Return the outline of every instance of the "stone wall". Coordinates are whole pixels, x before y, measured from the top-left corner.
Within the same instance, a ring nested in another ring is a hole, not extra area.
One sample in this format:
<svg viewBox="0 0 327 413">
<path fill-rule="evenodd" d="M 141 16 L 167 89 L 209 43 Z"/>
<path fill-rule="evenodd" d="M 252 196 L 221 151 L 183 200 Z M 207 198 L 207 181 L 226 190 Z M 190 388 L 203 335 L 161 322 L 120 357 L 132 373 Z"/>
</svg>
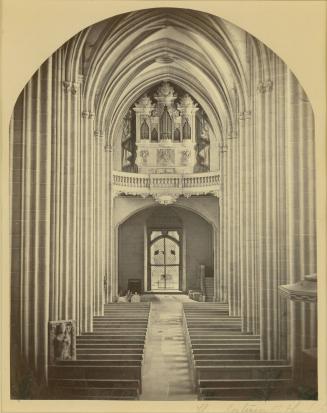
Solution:
<svg viewBox="0 0 327 413">
<path fill-rule="evenodd" d="M 181 286 L 181 290 L 196 289 L 200 288 L 199 269 L 199 264 L 205 264 L 209 271 L 213 272 L 214 255 L 213 244 L 213 231 L 211 226 L 202 218 L 198 215 L 184 208 L 164 207 L 165 208 L 172 208 L 181 221 L 183 236 L 183 244 L 182 249 L 184 257 L 183 270 L 183 282 Z M 156 206 L 137 213 L 131 217 L 120 226 L 118 235 L 119 239 L 118 244 L 118 290 L 126 290 L 128 285 L 128 279 L 132 278 L 141 279 L 143 290 L 146 285 L 145 279 L 146 273 L 145 253 L 147 232 L 147 221 L 150 215 L 155 214 Z M 160 217 L 156 225 L 161 226 Z"/>
</svg>

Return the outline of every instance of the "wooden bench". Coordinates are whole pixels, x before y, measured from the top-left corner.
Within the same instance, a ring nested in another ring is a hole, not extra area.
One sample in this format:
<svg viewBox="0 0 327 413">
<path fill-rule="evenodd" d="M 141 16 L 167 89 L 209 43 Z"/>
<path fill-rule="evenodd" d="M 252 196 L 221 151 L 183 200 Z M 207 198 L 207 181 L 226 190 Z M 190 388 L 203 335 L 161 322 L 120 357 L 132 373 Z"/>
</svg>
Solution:
<svg viewBox="0 0 327 413">
<path fill-rule="evenodd" d="M 122 348 L 123 349 L 142 349 L 143 352 L 144 346 L 143 342 L 142 344 L 134 343 L 93 343 L 87 342 L 85 343 L 78 343 L 77 346 L 77 350 L 84 348 L 84 349 L 91 348 L 99 348 L 118 349 Z"/>
<path fill-rule="evenodd" d="M 202 367 L 209 366 L 207 367 L 216 366 L 251 366 L 251 368 L 257 366 L 261 367 L 270 366 L 280 366 L 289 365 L 288 361 L 284 360 L 228 360 L 210 360 L 212 359 L 206 360 L 199 360 L 195 359 L 195 363 L 196 367 Z"/>
<path fill-rule="evenodd" d="M 225 352 L 217 353 L 209 353 L 205 352 L 199 353 L 194 353 L 193 351 L 193 360 L 197 361 L 206 360 L 210 361 L 219 360 L 256 360 L 260 359 L 260 353 L 258 350 L 257 352 L 253 354 L 243 353 L 223 353 Z"/>
<path fill-rule="evenodd" d="M 235 365 L 213 366 L 200 366 L 196 367 L 196 377 L 197 381 L 201 380 L 210 379 L 259 379 L 282 378 L 290 378 L 292 370 L 290 365 L 265 365 L 261 366 L 257 365 L 253 365 L 250 361 L 247 365 Z"/>
<path fill-rule="evenodd" d="M 119 354 L 125 355 L 128 354 L 139 354 L 143 355 L 143 346 L 128 348 L 122 348 L 119 346 L 117 346 L 113 348 L 105 348 L 89 346 L 90 347 L 87 347 L 77 348 L 77 355 L 92 354 L 96 355 L 99 354 L 106 355 L 114 354 L 112 355 Z"/>
<path fill-rule="evenodd" d="M 132 379 L 141 381 L 141 365 L 124 366 L 106 365 L 98 366 L 90 364 L 83 364 L 81 365 L 74 365 L 70 364 L 64 365 L 58 365 L 49 367 L 49 379 L 63 379 L 68 377 L 72 379 L 82 379 L 86 380 L 103 379 L 114 379 L 118 380 L 125 379 Z"/>
<path fill-rule="evenodd" d="M 203 380 L 199 381 L 199 398 L 203 400 L 230 400 L 231 398 L 241 400 L 259 400 L 286 399 L 290 399 L 292 392 L 292 379 L 270 379 L 266 380 L 262 379 L 249 379 L 247 380 Z"/>
<path fill-rule="evenodd" d="M 85 354 L 81 353 L 78 354 L 78 359 L 81 360 L 101 360 L 105 361 L 110 360 L 123 360 L 121 361 L 128 360 L 143 360 L 143 352 L 138 353 L 140 354 L 126 353 L 94 353 L 86 352 Z"/>
<path fill-rule="evenodd" d="M 128 400 L 139 399 L 140 380 L 114 380 L 108 379 L 104 380 L 98 379 L 93 380 L 75 379 L 51 379 L 50 382 L 51 388 L 54 389 L 54 393 L 62 399 L 70 399 L 74 398 L 81 399 L 93 399 Z"/>
<path fill-rule="evenodd" d="M 55 398 L 70 399 L 131 400 L 138 399 L 143 387 L 141 382 L 143 358 L 150 308 L 150 303 L 121 303 L 105 305 L 104 316 L 95 316 L 93 322 L 93 332 L 83 334 L 77 337 L 76 344 L 77 360 L 65 361 L 57 361 L 55 366 L 49 366 L 49 383 L 54 392 Z"/>
<path fill-rule="evenodd" d="M 95 367 L 99 366 L 103 367 L 108 366 L 108 367 L 119 366 L 123 367 L 128 366 L 142 366 L 143 360 L 137 359 L 131 359 L 127 356 L 123 359 L 108 359 L 110 360 L 105 359 L 101 360 L 93 359 L 82 359 L 71 361 L 67 361 L 57 362 L 56 367 L 65 366 L 65 367 L 70 366 L 74 367 L 78 366 L 82 366 L 86 367 L 88 366 Z"/>
<path fill-rule="evenodd" d="M 275 397 L 283 386 L 291 384 L 292 370 L 291 365 L 285 360 L 264 361 L 260 359 L 260 336 L 241 333 L 241 317 L 228 316 L 228 306 L 224 304 L 209 303 L 205 305 L 201 303 L 184 304 L 183 327 L 186 337 L 186 341 L 193 377 L 193 384 L 198 393 L 198 398 L 205 400 L 263 400 L 267 397 Z"/>
</svg>

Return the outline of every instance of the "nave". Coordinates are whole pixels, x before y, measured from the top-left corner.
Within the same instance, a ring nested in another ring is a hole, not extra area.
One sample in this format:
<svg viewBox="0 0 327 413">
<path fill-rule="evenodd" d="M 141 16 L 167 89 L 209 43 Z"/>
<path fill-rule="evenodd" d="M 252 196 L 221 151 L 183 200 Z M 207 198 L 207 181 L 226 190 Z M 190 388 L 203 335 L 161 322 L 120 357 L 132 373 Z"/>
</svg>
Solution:
<svg viewBox="0 0 327 413">
<path fill-rule="evenodd" d="M 176 8 L 149 8 L 114 16 L 83 29 L 50 56 L 32 76 L 17 99 L 10 124 L 10 178 L 11 254 L 10 295 L 10 393 L 13 400 L 46 398 L 47 387 L 56 388 L 53 399 L 190 399 L 293 398 L 304 399 L 317 399 L 317 267 L 315 165 L 315 120 L 309 97 L 287 64 L 256 37 L 220 17 L 195 10 Z M 269 391 L 275 380 L 293 377 L 285 395 Z M 142 296 L 142 303 L 117 303 L 128 291 Z M 182 294 L 174 296 L 157 294 L 163 290 Z M 270 369 L 275 377 L 266 377 Z M 241 387 L 252 391 L 235 391 Z"/>
<path fill-rule="evenodd" d="M 155 401 L 198 400 L 283 400 L 297 397 L 292 385 L 292 367 L 288 360 L 260 360 L 260 336 L 241 333 L 241 318 L 228 316 L 228 305 L 224 303 L 199 303 L 182 294 L 148 294 L 143 296 L 140 303 L 107 304 L 104 317 L 95 317 L 94 332 L 77 337 L 77 359 L 72 361 L 63 361 L 50 368 L 50 398 L 104 400 L 151 400 Z"/>
<path fill-rule="evenodd" d="M 143 392 L 140 400 L 196 400 L 196 396 L 192 386 L 192 378 L 189 363 L 186 342 L 183 329 L 183 302 L 192 302 L 186 295 L 153 294 L 144 296 L 144 300 L 151 300 L 151 309 L 144 360 L 143 371 Z"/>
</svg>

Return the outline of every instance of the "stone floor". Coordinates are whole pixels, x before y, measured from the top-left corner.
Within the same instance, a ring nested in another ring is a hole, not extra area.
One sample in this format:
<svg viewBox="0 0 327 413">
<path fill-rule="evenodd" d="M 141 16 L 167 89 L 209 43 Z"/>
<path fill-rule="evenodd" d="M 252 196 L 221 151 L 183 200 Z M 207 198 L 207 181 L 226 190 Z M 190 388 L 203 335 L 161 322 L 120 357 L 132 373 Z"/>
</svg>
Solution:
<svg viewBox="0 0 327 413">
<path fill-rule="evenodd" d="M 197 395 L 192 391 L 191 373 L 188 362 L 185 339 L 183 334 L 182 319 L 182 302 L 190 301 L 188 297 L 184 295 L 166 295 L 155 294 L 142 296 L 142 301 L 151 301 L 152 303 L 145 350 L 142 385 L 143 389 L 141 400 L 156 400 L 160 401 L 187 400 L 197 400 Z"/>
</svg>

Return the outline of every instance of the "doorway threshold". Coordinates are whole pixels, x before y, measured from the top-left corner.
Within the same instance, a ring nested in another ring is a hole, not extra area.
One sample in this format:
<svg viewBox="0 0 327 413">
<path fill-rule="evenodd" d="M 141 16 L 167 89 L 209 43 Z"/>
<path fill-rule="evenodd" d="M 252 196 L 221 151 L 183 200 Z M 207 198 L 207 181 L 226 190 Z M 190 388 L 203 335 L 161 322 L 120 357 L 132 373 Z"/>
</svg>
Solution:
<svg viewBox="0 0 327 413">
<path fill-rule="evenodd" d="M 185 292 L 178 290 L 171 290 L 165 289 L 167 290 L 152 290 L 146 291 L 142 294 L 168 294 L 170 295 L 175 294 L 180 294 L 178 295 L 184 294 L 185 296 Z"/>
</svg>

